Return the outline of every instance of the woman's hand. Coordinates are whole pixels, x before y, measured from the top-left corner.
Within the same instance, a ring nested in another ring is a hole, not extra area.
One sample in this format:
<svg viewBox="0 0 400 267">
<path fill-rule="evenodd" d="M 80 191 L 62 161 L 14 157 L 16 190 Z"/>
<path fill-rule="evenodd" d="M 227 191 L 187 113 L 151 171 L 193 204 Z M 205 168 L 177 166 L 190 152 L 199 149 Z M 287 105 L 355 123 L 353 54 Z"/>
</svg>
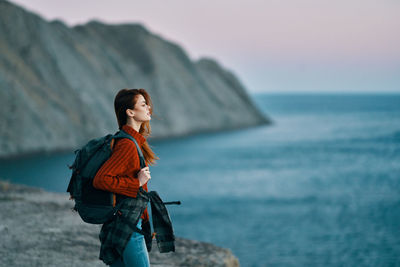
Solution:
<svg viewBox="0 0 400 267">
<path fill-rule="evenodd" d="M 149 168 L 148 166 L 143 168 L 139 171 L 138 176 L 139 182 L 140 186 L 141 186 L 148 182 L 149 179 L 151 179 Z"/>
</svg>

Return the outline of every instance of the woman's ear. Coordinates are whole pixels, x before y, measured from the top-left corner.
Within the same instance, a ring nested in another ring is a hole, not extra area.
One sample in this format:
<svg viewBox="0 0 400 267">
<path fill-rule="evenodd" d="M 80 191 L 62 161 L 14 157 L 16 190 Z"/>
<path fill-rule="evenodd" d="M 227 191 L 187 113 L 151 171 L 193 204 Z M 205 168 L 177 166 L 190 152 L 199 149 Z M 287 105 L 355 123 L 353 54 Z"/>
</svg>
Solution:
<svg viewBox="0 0 400 267">
<path fill-rule="evenodd" d="M 134 113 L 133 110 L 129 109 L 126 109 L 126 114 L 130 117 L 134 117 Z"/>
</svg>

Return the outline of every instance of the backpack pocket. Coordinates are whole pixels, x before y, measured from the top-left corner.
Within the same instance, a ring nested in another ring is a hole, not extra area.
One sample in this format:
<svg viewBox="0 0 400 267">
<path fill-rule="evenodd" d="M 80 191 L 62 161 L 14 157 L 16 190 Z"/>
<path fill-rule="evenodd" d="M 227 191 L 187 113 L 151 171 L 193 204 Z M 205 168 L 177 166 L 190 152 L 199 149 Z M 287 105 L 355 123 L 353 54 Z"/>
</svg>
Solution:
<svg viewBox="0 0 400 267">
<path fill-rule="evenodd" d="M 114 214 L 116 210 L 116 208 L 109 206 L 100 205 L 83 203 L 76 203 L 78 212 L 83 221 L 93 224 L 103 224 L 106 222 L 111 220 L 114 216 Z"/>
</svg>

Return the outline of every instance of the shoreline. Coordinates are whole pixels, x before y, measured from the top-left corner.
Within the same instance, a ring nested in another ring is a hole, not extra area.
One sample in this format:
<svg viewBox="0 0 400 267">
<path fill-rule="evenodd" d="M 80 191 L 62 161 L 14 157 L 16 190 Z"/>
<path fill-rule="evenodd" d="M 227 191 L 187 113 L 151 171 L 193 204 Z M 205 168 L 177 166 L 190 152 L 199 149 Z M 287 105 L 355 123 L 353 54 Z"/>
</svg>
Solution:
<svg viewBox="0 0 400 267">
<path fill-rule="evenodd" d="M 191 132 L 174 136 L 160 137 L 148 137 L 151 146 L 152 142 L 173 141 L 175 140 L 202 136 L 212 134 L 222 134 L 230 132 L 245 130 L 251 128 L 255 128 L 267 126 L 272 126 L 275 122 L 271 119 L 268 120 L 270 121 L 252 126 L 242 126 L 225 129 L 206 130 L 202 131 Z M 52 150 L 47 149 L 27 150 L 29 151 L 7 154 L 0 154 L 0 160 L 16 160 L 36 157 L 37 156 L 45 156 L 49 157 L 56 154 L 69 154 L 74 155 L 74 151 L 82 147 L 77 146 L 77 147 L 60 148 L 50 149 Z M 86 140 L 88 141 L 80 146 L 83 146 L 92 139 L 100 137 L 103 135 L 100 135 Z"/>
</svg>

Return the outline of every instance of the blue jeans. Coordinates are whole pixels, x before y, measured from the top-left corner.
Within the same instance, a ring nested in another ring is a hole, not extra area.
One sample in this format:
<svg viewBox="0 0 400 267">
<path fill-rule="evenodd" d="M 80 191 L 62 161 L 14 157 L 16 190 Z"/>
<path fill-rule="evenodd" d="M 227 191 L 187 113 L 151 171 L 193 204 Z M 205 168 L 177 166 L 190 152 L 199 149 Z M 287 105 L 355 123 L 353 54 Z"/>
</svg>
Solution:
<svg viewBox="0 0 400 267">
<path fill-rule="evenodd" d="M 150 267 L 149 257 L 144 237 L 142 234 L 135 232 L 134 231 L 124 250 L 122 257 L 117 260 L 109 266 L 114 267 Z M 139 219 L 137 226 L 140 230 L 141 226 L 142 219 Z"/>
</svg>

